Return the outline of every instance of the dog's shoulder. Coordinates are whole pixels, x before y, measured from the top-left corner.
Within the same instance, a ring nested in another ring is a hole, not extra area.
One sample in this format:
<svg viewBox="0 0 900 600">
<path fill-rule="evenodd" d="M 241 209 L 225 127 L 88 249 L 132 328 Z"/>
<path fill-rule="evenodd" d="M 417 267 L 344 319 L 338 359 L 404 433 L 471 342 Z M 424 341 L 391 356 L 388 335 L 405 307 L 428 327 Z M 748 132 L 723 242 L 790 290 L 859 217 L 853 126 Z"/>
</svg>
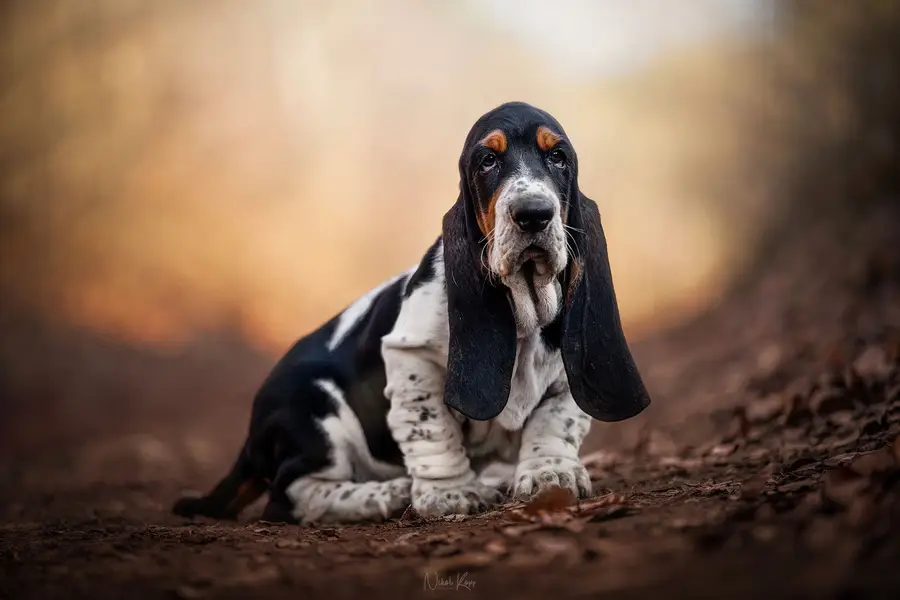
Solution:
<svg viewBox="0 0 900 600">
<path fill-rule="evenodd" d="M 443 256 L 443 242 L 440 236 L 425 254 L 407 283 L 401 308 L 393 328 L 382 340 L 383 346 L 398 348 L 425 348 L 437 351 L 445 357 L 449 335 L 444 263 Z"/>
</svg>

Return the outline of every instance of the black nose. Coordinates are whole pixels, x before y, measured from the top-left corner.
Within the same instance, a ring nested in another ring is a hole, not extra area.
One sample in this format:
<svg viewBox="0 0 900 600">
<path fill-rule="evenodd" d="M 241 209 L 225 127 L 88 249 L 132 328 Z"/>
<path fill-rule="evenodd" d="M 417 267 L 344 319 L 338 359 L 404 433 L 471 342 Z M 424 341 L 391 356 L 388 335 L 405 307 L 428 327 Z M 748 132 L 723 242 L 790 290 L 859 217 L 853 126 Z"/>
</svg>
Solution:
<svg viewBox="0 0 900 600">
<path fill-rule="evenodd" d="M 546 228 L 554 214 L 554 207 L 549 199 L 542 197 L 532 197 L 523 199 L 518 201 L 512 211 L 512 217 L 521 230 L 530 233 L 538 233 Z"/>
</svg>

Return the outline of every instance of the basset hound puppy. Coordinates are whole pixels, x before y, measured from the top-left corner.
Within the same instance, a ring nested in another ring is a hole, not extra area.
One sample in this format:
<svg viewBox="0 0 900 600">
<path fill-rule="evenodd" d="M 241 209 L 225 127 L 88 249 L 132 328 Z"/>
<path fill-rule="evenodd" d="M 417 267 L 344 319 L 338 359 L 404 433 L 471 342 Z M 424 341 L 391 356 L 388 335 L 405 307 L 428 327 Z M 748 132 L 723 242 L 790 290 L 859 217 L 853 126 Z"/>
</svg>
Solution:
<svg viewBox="0 0 900 600">
<path fill-rule="evenodd" d="M 579 191 L 577 154 L 561 125 L 548 113 L 523 103 L 507 103 L 480 117 L 467 136 L 459 163 L 459 196 L 443 219 L 442 233 L 417 266 L 371 290 L 323 326 L 297 342 L 277 364 L 255 397 L 247 439 L 230 473 L 205 497 L 183 497 L 172 509 L 177 515 L 231 518 L 267 491 L 270 496 L 262 517 L 267 521 L 344 522 L 386 519 L 412 506 L 420 515 L 466 514 L 483 510 L 504 498 L 504 491 L 486 481 L 487 466 L 495 462 L 510 463 L 512 497 L 524 500 L 550 486 L 562 486 L 581 498 L 591 496 L 591 481 L 579 458 L 579 448 L 593 419 L 610 422 L 635 417 L 651 402 L 623 335 L 598 206 Z"/>
</svg>

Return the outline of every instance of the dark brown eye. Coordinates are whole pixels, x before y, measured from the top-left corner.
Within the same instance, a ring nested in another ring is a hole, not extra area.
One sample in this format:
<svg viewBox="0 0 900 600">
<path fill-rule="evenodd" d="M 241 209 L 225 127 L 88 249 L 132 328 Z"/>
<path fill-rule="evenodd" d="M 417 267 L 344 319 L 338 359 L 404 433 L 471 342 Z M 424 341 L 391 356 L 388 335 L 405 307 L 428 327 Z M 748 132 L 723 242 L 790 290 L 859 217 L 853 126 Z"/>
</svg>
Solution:
<svg viewBox="0 0 900 600">
<path fill-rule="evenodd" d="M 559 168 L 566 167 L 566 156 L 564 152 L 557 148 L 550 151 L 548 158 L 553 165 Z"/>
<path fill-rule="evenodd" d="M 486 172 L 492 169 L 497 163 L 496 156 L 492 153 L 491 153 L 484 156 L 481 161 L 480 166 L 482 172 Z"/>
</svg>

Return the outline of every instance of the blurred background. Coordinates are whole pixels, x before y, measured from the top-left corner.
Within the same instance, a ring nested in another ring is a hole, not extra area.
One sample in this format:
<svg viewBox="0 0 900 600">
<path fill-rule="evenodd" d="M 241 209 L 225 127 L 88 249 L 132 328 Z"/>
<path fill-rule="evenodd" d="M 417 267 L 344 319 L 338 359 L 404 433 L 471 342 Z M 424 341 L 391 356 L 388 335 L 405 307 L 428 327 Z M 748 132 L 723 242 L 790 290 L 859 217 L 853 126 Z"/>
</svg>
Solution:
<svg viewBox="0 0 900 600">
<path fill-rule="evenodd" d="M 822 218 L 851 222 L 868 205 L 897 200 L 898 2 L 817 3 L 799 0 L 697 0 L 688 7 L 663 0 L 607 1 L 327 1 L 18 0 L 0 6 L 0 403 L 0 448 L 7 457 L 47 455 L 66 464 L 67 448 L 102 457 L 135 451 L 169 467 L 182 452 L 201 465 L 226 461 L 243 433 L 253 390 L 287 346 L 382 280 L 416 263 L 439 231 L 441 217 L 456 198 L 460 147 L 473 120 L 503 101 L 523 100 L 548 110 L 564 124 L 580 155 L 581 186 L 601 207 L 623 319 L 653 389 L 679 373 L 668 359 L 685 348 L 653 342 L 715 309 L 770 263 L 787 230 Z"/>
</svg>

